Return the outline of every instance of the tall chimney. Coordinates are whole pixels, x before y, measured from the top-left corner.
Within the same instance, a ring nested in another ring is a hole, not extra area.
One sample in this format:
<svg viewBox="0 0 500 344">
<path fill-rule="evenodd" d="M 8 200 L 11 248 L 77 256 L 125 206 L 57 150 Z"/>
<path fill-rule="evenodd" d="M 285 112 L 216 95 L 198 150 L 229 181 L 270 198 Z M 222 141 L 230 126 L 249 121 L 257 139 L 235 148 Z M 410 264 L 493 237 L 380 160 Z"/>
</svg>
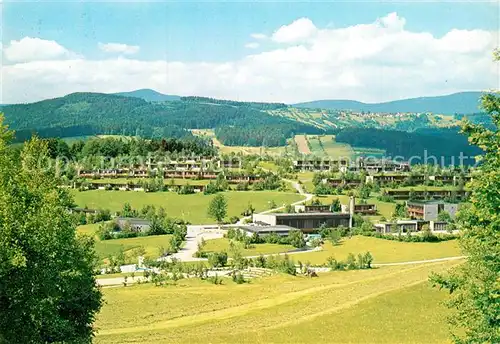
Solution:
<svg viewBox="0 0 500 344">
<path fill-rule="evenodd" d="M 353 226 L 353 220 L 355 204 L 355 198 L 354 196 L 350 196 L 349 207 L 349 212 L 350 216 L 349 223 L 349 228 L 352 228 Z"/>
</svg>

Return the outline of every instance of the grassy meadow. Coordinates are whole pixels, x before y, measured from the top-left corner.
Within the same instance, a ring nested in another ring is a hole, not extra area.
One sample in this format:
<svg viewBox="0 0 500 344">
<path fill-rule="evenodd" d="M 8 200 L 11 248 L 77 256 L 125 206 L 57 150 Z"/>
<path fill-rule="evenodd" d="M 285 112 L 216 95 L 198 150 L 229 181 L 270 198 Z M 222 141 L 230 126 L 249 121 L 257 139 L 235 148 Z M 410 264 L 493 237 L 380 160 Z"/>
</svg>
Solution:
<svg viewBox="0 0 500 344">
<path fill-rule="evenodd" d="M 274 254 L 287 252 L 295 249 L 292 245 L 288 245 L 272 244 L 263 243 L 261 244 L 255 244 L 250 247 L 246 249 L 241 246 L 241 252 L 243 256 L 256 256 L 262 254 Z M 230 258 L 231 256 L 229 246 L 230 240 L 226 238 L 207 240 L 204 249 L 205 252 L 217 252 L 224 251 L 228 252 Z"/>
<path fill-rule="evenodd" d="M 106 208 L 112 211 L 118 211 L 122 209 L 124 204 L 128 202 L 134 209 L 140 209 L 145 205 L 163 206 L 169 216 L 185 220 L 195 224 L 201 224 L 214 223 L 214 220 L 209 218 L 207 214 L 208 205 L 214 195 L 195 194 L 187 195 L 181 195 L 171 192 L 161 192 L 151 193 L 127 191 L 114 191 L 94 190 L 81 192 L 72 190 L 76 204 L 82 207 L 86 206 L 91 209 Z M 255 207 L 257 211 L 263 211 L 269 209 L 269 202 L 273 201 L 278 206 L 299 201 L 304 198 L 300 195 L 295 193 L 291 193 L 264 191 L 253 192 L 249 191 L 241 192 L 232 191 L 223 193 L 228 203 L 228 213 L 226 218 L 233 216 L 240 216 L 250 203 Z"/>
<path fill-rule="evenodd" d="M 256 154 L 281 155 L 287 153 L 293 153 L 294 149 L 289 145 L 281 147 L 263 147 L 241 146 L 227 146 L 220 142 L 216 137 L 213 129 L 192 129 L 191 132 L 196 136 L 204 137 L 212 139 L 214 146 L 223 154 L 229 154 L 233 153 L 238 154 Z"/>
<path fill-rule="evenodd" d="M 95 250 L 98 257 L 103 261 L 108 257 L 112 255 L 116 255 L 122 248 L 126 255 L 135 249 L 142 247 L 145 249 L 147 257 L 156 258 L 160 256 L 159 249 L 160 247 L 167 248 L 170 246 L 171 235 L 166 235 L 148 236 L 131 238 L 115 239 L 102 241 L 95 235 L 99 227 L 99 224 L 91 224 L 89 225 L 84 225 L 77 228 L 78 233 L 84 234 L 95 238 Z M 127 263 L 137 263 L 137 258 L 131 255 L 131 256 L 127 258 Z"/>
<path fill-rule="evenodd" d="M 302 253 L 291 256 L 295 261 L 308 262 L 317 265 L 326 263 L 327 259 L 332 256 L 338 260 L 344 260 L 349 253 L 357 254 L 369 251 L 374 258 L 373 263 L 394 263 L 452 257 L 461 255 L 457 240 L 453 240 L 435 243 L 420 243 L 400 242 L 372 237 L 360 236 L 354 236 L 351 238 L 343 238 L 338 245 L 332 245 L 331 241 L 326 241 L 321 251 Z"/>
<path fill-rule="evenodd" d="M 447 326 L 444 321 L 447 311 L 441 303 L 446 297 L 446 293 L 429 287 L 427 280 L 432 271 L 441 272 L 453 266 L 458 262 L 445 262 L 429 264 L 386 267 L 368 270 L 321 273 L 318 278 L 296 277 L 280 274 L 265 278 L 255 279 L 239 286 L 227 278 L 222 285 L 215 285 L 197 279 L 181 280 L 174 285 L 156 287 L 150 284 L 103 289 L 105 303 L 95 325 L 98 332 L 94 342 L 98 344 L 139 343 L 361 343 L 448 343 Z"/>
</svg>

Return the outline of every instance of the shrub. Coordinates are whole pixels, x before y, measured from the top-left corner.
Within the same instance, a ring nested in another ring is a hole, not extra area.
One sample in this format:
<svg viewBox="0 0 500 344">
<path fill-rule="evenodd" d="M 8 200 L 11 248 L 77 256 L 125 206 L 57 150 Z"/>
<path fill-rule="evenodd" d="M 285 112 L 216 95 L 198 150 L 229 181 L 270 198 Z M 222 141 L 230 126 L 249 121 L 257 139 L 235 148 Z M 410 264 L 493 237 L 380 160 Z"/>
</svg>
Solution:
<svg viewBox="0 0 500 344">
<path fill-rule="evenodd" d="M 238 273 L 233 274 L 232 278 L 235 283 L 239 284 L 243 284 L 247 282 L 244 278 L 244 276 L 240 273 L 242 272 L 238 272 Z"/>
<path fill-rule="evenodd" d="M 213 267 L 223 267 L 227 264 L 228 256 L 226 252 L 215 252 L 208 255 L 208 260 L 209 264 Z"/>
</svg>

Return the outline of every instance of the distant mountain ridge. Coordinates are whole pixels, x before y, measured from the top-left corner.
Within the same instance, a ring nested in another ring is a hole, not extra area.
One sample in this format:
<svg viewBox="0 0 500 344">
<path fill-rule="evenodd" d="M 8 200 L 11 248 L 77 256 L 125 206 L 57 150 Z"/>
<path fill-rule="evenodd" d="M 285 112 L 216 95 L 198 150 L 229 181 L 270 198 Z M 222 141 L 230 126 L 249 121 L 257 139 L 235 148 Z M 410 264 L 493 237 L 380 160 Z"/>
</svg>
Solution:
<svg viewBox="0 0 500 344">
<path fill-rule="evenodd" d="M 300 108 L 316 108 L 338 110 L 348 110 L 381 113 L 422 113 L 429 112 L 437 114 L 470 114 L 479 112 L 479 99 L 483 92 L 461 92 L 443 96 L 421 97 L 378 103 L 366 103 L 350 100 L 320 100 L 295 104 L 292 106 Z"/>
<path fill-rule="evenodd" d="M 152 102 L 171 101 L 175 101 L 180 100 L 181 97 L 176 95 L 166 95 L 151 89 L 141 89 L 128 92 L 124 92 L 114 93 L 114 95 L 118 95 L 128 97 L 139 98 L 148 101 Z"/>
</svg>

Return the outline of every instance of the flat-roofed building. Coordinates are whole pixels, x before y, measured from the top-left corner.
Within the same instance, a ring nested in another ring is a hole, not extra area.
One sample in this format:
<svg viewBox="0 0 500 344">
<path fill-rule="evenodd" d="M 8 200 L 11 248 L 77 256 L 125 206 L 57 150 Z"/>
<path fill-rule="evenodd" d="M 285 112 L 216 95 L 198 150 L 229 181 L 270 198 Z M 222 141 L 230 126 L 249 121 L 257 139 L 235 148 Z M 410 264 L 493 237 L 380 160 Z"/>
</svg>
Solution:
<svg viewBox="0 0 500 344">
<path fill-rule="evenodd" d="M 138 218 L 118 217 L 116 220 L 118 225 L 122 231 L 126 226 L 129 226 L 130 230 L 137 232 L 145 232 L 149 230 L 151 225 L 150 221 L 144 219 Z"/>
<path fill-rule="evenodd" d="M 398 220 L 395 222 L 388 222 L 378 223 L 374 225 L 375 229 L 379 232 L 384 234 L 402 232 L 402 233 L 413 232 L 421 231 L 424 225 L 429 223 L 428 221 L 418 220 Z"/>
<path fill-rule="evenodd" d="M 375 204 L 355 204 L 354 207 L 354 214 L 367 215 L 376 215 L 377 211 L 376 206 Z M 344 213 L 348 213 L 349 211 L 349 205 L 343 204 L 341 205 L 342 209 L 343 214 Z"/>
<path fill-rule="evenodd" d="M 308 205 L 301 204 L 299 205 L 295 205 L 294 209 L 296 213 L 309 213 L 326 212 L 330 212 L 330 205 L 321 205 L 323 204 L 315 205 L 314 204 Z"/>
<path fill-rule="evenodd" d="M 432 221 L 437 220 L 439 213 L 443 211 L 448 212 L 453 219 L 458 211 L 458 204 L 453 203 L 449 203 L 442 201 L 431 201 L 425 202 L 411 201 L 407 201 L 407 210 L 408 214 L 411 218 L 424 220 L 428 221 Z"/>
<path fill-rule="evenodd" d="M 250 225 L 246 226 L 241 226 L 237 228 L 243 231 L 248 236 L 253 236 L 255 233 L 260 236 L 267 235 L 274 233 L 280 236 L 288 236 L 291 230 L 298 230 L 289 226 L 283 225 L 270 226 L 256 225 Z"/>
<path fill-rule="evenodd" d="M 349 227 L 351 215 L 344 213 L 322 212 L 315 213 L 281 213 L 259 214 L 253 214 L 253 222 L 257 222 L 264 223 L 271 226 L 283 225 L 293 227 L 301 230 L 307 233 L 314 232 L 323 225 L 330 227 L 341 227 L 339 226 Z"/>
</svg>

